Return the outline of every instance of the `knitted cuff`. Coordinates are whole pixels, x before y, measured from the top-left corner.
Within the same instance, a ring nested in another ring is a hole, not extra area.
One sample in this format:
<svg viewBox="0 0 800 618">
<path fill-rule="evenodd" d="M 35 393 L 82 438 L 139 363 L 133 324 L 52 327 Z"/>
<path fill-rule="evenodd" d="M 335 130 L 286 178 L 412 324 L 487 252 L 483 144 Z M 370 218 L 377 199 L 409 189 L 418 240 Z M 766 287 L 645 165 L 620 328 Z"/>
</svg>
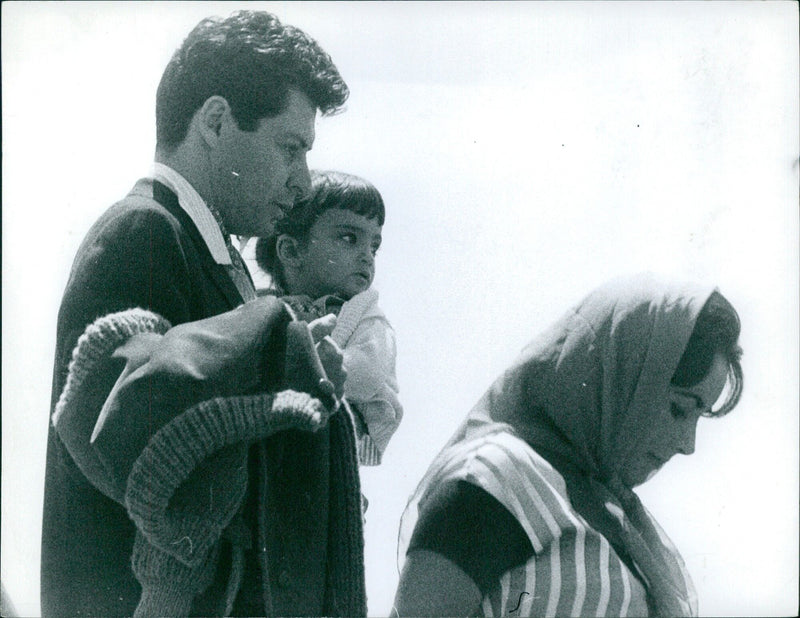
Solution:
<svg viewBox="0 0 800 618">
<path fill-rule="evenodd" d="M 191 567 L 199 566 L 239 508 L 246 489 L 246 449 L 242 450 L 241 459 L 225 471 L 223 482 L 217 484 L 219 495 L 215 494 L 213 508 L 172 500 L 178 490 L 187 480 L 199 464 L 228 445 L 254 442 L 282 430 L 293 429 L 316 431 L 328 420 L 322 402 L 307 394 L 288 390 L 280 393 L 210 399 L 194 406 L 160 429 L 152 438 L 135 463 L 128 479 L 125 503 L 130 516 L 149 541 Z M 192 482 L 203 483 L 201 487 L 182 488 L 181 494 L 190 498 L 202 492 L 207 495 L 209 479 L 204 474 L 192 478 Z"/>
<path fill-rule="evenodd" d="M 402 417 L 402 408 L 395 396 L 392 401 L 387 399 L 393 395 L 388 389 L 382 388 L 379 397 L 363 402 L 356 402 L 355 406 L 359 411 L 367 428 L 366 432 L 369 436 L 378 452 L 382 455 L 385 451 L 392 437 L 399 427 Z M 362 434 L 356 434 L 360 438 Z"/>
<path fill-rule="evenodd" d="M 172 327 L 168 320 L 153 312 L 138 307 L 100 317 L 87 327 L 78 340 L 72 355 L 64 388 L 54 410 L 52 420 L 55 426 L 65 409 L 69 407 L 76 393 L 80 393 L 80 388 L 92 374 L 100 363 L 104 362 L 116 349 L 138 333 L 154 333 L 163 334 Z"/>
<path fill-rule="evenodd" d="M 375 466 L 380 465 L 382 458 L 382 453 L 372 438 L 369 434 L 363 434 L 358 437 L 357 444 L 358 455 L 359 463 L 364 466 Z"/>
<path fill-rule="evenodd" d="M 212 583 L 215 571 L 217 554 L 213 551 L 203 563 L 193 568 L 188 567 L 167 553 L 150 544 L 141 533 L 137 532 L 132 554 L 132 569 L 142 587 L 142 594 L 134 614 L 134 618 L 142 618 L 152 616 L 188 616 L 194 597 L 203 591 Z"/>
</svg>

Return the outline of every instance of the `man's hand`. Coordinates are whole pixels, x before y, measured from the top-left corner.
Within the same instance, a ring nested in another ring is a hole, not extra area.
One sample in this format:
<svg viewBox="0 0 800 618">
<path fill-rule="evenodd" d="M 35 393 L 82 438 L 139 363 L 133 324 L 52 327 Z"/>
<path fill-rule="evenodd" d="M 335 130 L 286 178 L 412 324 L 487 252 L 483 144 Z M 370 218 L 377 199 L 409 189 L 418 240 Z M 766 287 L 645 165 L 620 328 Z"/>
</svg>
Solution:
<svg viewBox="0 0 800 618">
<path fill-rule="evenodd" d="M 322 366 L 329 381 L 333 384 L 335 397 L 340 400 L 344 394 L 344 385 L 346 377 L 346 371 L 343 365 L 343 354 L 341 350 L 338 346 L 331 338 L 327 336 L 319 342 L 316 347 Z"/>
<path fill-rule="evenodd" d="M 333 313 L 310 322 L 309 327 L 313 339 L 316 345 L 317 352 L 323 369 L 328 379 L 334 388 L 334 393 L 337 399 L 342 399 L 344 392 L 344 385 L 346 377 L 346 371 L 343 365 L 343 353 L 336 343 L 329 336 L 336 324 L 336 317 Z"/>
<path fill-rule="evenodd" d="M 315 320 L 309 323 L 309 328 L 311 332 L 313 340 L 316 344 L 320 343 L 323 339 L 331 334 L 336 325 L 337 319 L 336 315 L 331 313 Z"/>
</svg>

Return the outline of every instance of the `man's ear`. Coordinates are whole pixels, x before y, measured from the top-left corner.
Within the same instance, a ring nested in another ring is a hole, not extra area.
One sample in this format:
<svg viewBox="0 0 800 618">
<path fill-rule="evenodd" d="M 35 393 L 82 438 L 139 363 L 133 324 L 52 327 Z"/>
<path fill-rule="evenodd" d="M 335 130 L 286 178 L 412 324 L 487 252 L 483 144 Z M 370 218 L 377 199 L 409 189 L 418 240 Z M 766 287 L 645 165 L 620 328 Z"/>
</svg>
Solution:
<svg viewBox="0 0 800 618">
<path fill-rule="evenodd" d="M 276 253 L 279 260 L 282 264 L 290 266 L 296 269 L 301 265 L 301 259 L 300 244 L 298 240 L 286 234 L 281 234 L 278 238 L 276 244 Z"/>
<path fill-rule="evenodd" d="M 224 123 L 231 119 L 231 114 L 230 107 L 226 99 L 218 95 L 215 95 L 208 98 L 197 112 L 194 120 L 197 124 L 198 131 L 206 144 L 211 148 L 215 147 L 220 137 Z"/>
</svg>

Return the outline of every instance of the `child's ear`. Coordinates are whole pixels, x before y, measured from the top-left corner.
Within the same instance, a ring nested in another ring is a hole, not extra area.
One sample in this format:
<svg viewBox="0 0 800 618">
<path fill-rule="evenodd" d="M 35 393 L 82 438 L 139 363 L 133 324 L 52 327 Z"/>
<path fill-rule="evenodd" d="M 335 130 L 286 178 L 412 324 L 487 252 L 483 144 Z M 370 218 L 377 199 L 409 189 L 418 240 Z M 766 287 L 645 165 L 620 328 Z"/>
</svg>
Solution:
<svg viewBox="0 0 800 618">
<path fill-rule="evenodd" d="M 298 240 L 286 234 L 283 234 L 278 237 L 276 244 L 276 254 L 281 263 L 297 268 L 300 263 L 300 246 Z"/>
</svg>

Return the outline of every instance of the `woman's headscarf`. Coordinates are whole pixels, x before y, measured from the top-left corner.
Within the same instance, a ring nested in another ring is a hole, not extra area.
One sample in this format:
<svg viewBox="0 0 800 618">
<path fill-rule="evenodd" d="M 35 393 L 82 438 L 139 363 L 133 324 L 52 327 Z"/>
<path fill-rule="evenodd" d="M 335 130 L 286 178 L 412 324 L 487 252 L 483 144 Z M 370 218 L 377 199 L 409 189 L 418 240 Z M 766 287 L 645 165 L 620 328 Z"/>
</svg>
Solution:
<svg viewBox="0 0 800 618">
<path fill-rule="evenodd" d="M 684 582 L 674 549 L 644 510 L 636 495 L 618 480 L 623 463 L 637 450 L 638 443 L 648 439 L 648 421 L 660 408 L 669 405 L 669 384 L 692 332 L 697 317 L 714 288 L 660 279 L 648 273 L 610 282 L 595 290 L 525 348 L 520 358 L 489 388 L 448 444 L 450 448 L 481 434 L 509 427 L 564 476 L 573 507 L 612 544 L 619 555 L 640 576 L 648 591 L 648 603 L 653 614 L 675 616 L 694 613 L 694 591 Z M 620 521 L 605 508 L 612 496 L 623 506 L 625 516 Z"/>
<path fill-rule="evenodd" d="M 469 414 L 464 425 L 453 441 L 468 437 L 471 430 L 485 423 L 498 422 L 507 423 L 538 452 L 547 458 L 551 453 L 579 471 L 602 480 L 610 480 L 618 474 L 621 466 L 646 436 L 648 421 L 658 407 L 668 405 L 668 388 L 700 311 L 714 288 L 660 279 L 649 273 L 611 281 L 595 290 L 525 348 L 517 362 L 496 381 Z"/>
</svg>

